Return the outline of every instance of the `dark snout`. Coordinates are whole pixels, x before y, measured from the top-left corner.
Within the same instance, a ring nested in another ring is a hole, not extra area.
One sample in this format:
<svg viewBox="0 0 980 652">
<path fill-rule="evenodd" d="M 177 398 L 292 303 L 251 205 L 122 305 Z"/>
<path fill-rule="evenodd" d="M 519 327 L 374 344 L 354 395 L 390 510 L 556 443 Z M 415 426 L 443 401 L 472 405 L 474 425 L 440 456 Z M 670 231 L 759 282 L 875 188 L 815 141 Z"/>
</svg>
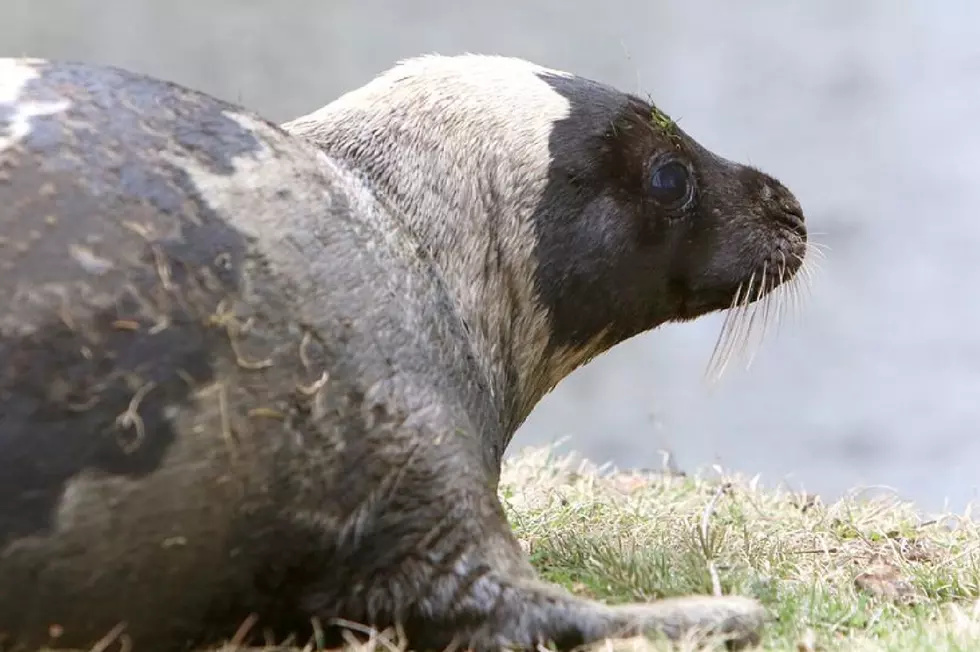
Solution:
<svg viewBox="0 0 980 652">
<path fill-rule="evenodd" d="M 678 279 L 687 279 L 683 313 L 686 318 L 693 318 L 705 313 L 759 300 L 794 277 L 802 267 L 806 256 L 808 234 L 803 209 L 795 195 L 779 180 L 757 169 L 705 152 L 698 171 L 700 192 L 697 214 L 688 227 L 688 255 L 680 258 L 685 269 L 678 270 Z"/>
</svg>

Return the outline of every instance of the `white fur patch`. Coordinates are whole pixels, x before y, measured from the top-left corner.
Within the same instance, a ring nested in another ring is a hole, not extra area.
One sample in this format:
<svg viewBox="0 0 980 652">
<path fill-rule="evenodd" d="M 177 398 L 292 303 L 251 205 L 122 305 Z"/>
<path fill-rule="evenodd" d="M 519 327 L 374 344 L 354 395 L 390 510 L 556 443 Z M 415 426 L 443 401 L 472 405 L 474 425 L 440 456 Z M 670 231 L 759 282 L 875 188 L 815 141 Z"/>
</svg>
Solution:
<svg viewBox="0 0 980 652">
<path fill-rule="evenodd" d="M 250 204 L 255 201 L 256 196 L 252 191 L 259 193 L 269 189 L 270 184 L 281 187 L 284 180 L 272 174 L 261 174 L 260 169 L 272 157 L 269 149 L 259 138 L 259 146 L 257 150 L 237 157 L 233 162 L 233 174 L 215 173 L 208 169 L 205 165 L 183 153 L 163 152 L 163 158 L 188 173 L 210 208 L 224 215 L 247 212 Z M 248 116 L 226 110 L 223 115 L 242 127 L 243 131 L 259 134 L 269 130 L 267 126 Z"/>
<path fill-rule="evenodd" d="M 69 252 L 71 256 L 88 274 L 97 275 L 102 275 L 114 268 L 114 264 L 112 260 L 99 256 L 91 249 L 82 245 L 74 244 L 69 247 Z"/>
<path fill-rule="evenodd" d="M 541 396 L 593 353 L 589 351 L 565 351 L 550 357 L 548 346 L 552 330 L 548 311 L 539 303 L 535 285 L 538 265 L 533 216 L 545 192 L 552 164 L 551 141 L 555 124 L 570 117 L 572 104 L 542 77 L 574 79 L 573 75 L 515 58 L 479 55 L 446 56 L 430 55 L 406 60 L 324 107 L 283 125 L 285 129 L 322 147 L 331 156 L 373 177 L 380 201 L 392 210 L 394 223 L 426 246 L 469 328 L 472 345 L 494 391 L 505 391 L 516 401 L 514 418 L 522 420 Z M 508 361 L 516 368 L 518 387 L 506 387 Z"/>
<path fill-rule="evenodd" d="M 205 202 L 221 216 L 247 231 L 255 232 L 251 227 L 262 228 L 262 221 L 257 219 L 242 223 L 238 216 L 252 216 L 256 218 L 277 213 L 271 207 L 281 202 L 274 200 L 278 192 L 284 188 L 299 191 L 294 182 L 301 173 L 297 166 L 302 165 L 304 159 L 292 158 L 284 165 L 269 164 L 277 160 L 276 152 L 268 145 L 271 140 L 286 140 L 285 136 L 265 123 L 248 115 L 224 110 L 223 115 L 242 127 L 243 131 L 256 138 L 258 145 L 255 150 L 235 157 L 232 163 L 234 170 L 232 174 L 214 172 L 201 162 L 184 152 L 167 151 L 161 153 L 161 157 L 184 171 L 190 176 Z M 310 169 L 319 169 L 315 158 L 311 155 L 307 161 Z M 267 235 L 274 237 L 275 231 L 270 231 Z M 279 225 L 268 225 L 274 229 Z M 270 210 L 261 210 L 264 206 Z"/>
<path fill-rule="evenodd" d="M 38 59 L 24 59 L 2 58 L 0 62 L 0 108 L 4 109 L 13 108 L 12 114 L 0 125 L 4 128 L 0 135 L 0 151 L 4 151 L 20 142 L 31 133 L 31 118 L 56 114 L 65 111 L 71 106 L 71 102 L 66 99 L 55 101 L 24 101 L 22 97 L 26 86 L 40 76 L 35 67 L 44 62 Z"/>
<path fill-rule="evenodd" d="M 304 210 L 315 206 L 327 212 L 333 200 L 325 185 L 314 181 L 324 174 L 324 155 L 302 142 L 296 142 L 286 134 L 251 116 L 231 111 L 224 111 L 223 115 L 239 125 L 257 141 L 255 149 L 236 156 L 232 161 L 233 173 L 217 172 L 188 152 L 179 149 L 161 152 L 160 157 L 187 173 L 206 204 L 224 220 L 241 231 L 283 251 L 277 259 L 284 272 L 296 280 L 310 275 L 308 266 L 318 264 L 309 256 L 323 248 L 317 241 L 316 219 L 319 215 Z M 290 196 L 285 198 L 279 194 L 284 189 L 290 190 Z"/>
<path fill-rule="evenodd" d="M 70 479 L 66 482 L 58 504 L 54 520 L 59 532 L 68 532 L 85 525 L 79 519 L 92 519 L 92 502 L 99 502 L 98 498 L 114 492 L 125 494 L 141 481 L 118 476 L 98 478 L 91 472 L 84 472 Z"/>
</svg>

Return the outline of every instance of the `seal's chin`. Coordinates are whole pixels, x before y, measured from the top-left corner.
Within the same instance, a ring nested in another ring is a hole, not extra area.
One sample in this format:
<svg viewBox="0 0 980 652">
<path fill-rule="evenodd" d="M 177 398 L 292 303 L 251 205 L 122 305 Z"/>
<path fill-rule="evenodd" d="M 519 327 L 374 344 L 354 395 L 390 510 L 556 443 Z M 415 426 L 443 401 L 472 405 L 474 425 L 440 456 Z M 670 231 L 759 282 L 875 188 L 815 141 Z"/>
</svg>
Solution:
<svg viewBox="0 0 980 652">
<path fill-rule="evenodd" d="M 674 310 L 674 317 L 670 321 L 679 322 L 686 322 L 695 320 L 705 315 L 727 309 L 732 307 L 736 288 L 719 289 L 711 292 L 702 291 L 696 294 L 689 294 L 680 298 Z"/>
<path fill-rule="evenodd" d="M 797 280 L 804 267 L 806 248 L 805 237 L 793 234 L 781 239 L 761 262 L 747 267 L 747 271 L 733 279 L 689 290 L 681 294 L 675 308 L 675 321 L 690 321 L 711 313 L 726 310 L 746 309 L 753 304 L 771 299 L 776 291 L 790 286 L 792 281 Z"/>
</svg>

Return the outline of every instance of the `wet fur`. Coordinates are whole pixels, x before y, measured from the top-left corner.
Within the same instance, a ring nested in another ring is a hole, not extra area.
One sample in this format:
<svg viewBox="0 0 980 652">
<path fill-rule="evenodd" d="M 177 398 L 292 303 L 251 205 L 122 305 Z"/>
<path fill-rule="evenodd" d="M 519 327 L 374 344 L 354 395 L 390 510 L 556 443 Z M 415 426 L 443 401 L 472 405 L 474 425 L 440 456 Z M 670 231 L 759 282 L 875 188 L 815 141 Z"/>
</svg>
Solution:
<svg viewBox="0 0 980 652">
<path fill-rule="evenodd" d="M 187 89 L 119 70 L 75 64 L 5 59 L 0 70 L 0 235 L 4 254 L 0 301 L 0 584 L 22 589 L 0 592 L 0 646 L 25 650 L 49 642 L 49 625 L 61 625 L 60 646 L 86 647 L 121 622 L 140 650 L 174 650 L 226 640 L 251 613 L 259 615 L 253 631 L 308 636 L 311 618 L 403 627 L 416 648 L 530 646 L 549 639 L 563 648 L 617 634 L 659 630 L 676 638 L 697 624 L 744 641 L 756 638 L 765 611 L 749 598 L 692 597 L 617 608 L 582 599 L 538 581 L 511 533 L 495 493 L 500 461 L 514 431 L 539 399 L 573 369 L 617 342 L 666 322 L 729 306 L 745 279 L 802 238 L 781 207 L 799 213 L 790 193 L 770 177 L 716 157 L 679 132 L 669 138 L 648 120 L 650 105 L 608 87 L 514 59 L 471 57 L 413 59 L 319 111 L 278 128 L 251 114 Z M 687 214 L 667 215 L 644 198 L 644 160 L 670 145 L 698 169 L 699 203 Z"/>
</svg>

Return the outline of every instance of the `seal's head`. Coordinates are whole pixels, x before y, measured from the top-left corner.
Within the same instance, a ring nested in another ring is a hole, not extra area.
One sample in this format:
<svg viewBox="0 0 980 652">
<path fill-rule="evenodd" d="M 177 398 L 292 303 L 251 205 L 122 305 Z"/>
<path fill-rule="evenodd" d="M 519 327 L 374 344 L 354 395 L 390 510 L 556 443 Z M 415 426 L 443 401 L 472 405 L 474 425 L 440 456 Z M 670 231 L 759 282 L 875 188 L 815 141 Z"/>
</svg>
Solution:
<svg viewBox="0 0 980 652">
<path fill-rule="evenodd" d="M 505 393 L 513 422 L 519 423 L 542 395 L 576 367 L 617 343 L 659 325 L 758 300 L 795 275 L 804 261 L 807 236 L 800 204 L 781 182 L 756 169 L 727 160 L 702 147 L 653 104 L 600 83 L 512 58 L 468 55 L 454 57 L 428 56 L 407 61 L 320 110 L 283 126 L 309 139 L 367 179 L 367 186 L 387 203 L 396 221 L 429 253 L 470 332 L 476 354 L 494 387 Z"/>
</svg>

